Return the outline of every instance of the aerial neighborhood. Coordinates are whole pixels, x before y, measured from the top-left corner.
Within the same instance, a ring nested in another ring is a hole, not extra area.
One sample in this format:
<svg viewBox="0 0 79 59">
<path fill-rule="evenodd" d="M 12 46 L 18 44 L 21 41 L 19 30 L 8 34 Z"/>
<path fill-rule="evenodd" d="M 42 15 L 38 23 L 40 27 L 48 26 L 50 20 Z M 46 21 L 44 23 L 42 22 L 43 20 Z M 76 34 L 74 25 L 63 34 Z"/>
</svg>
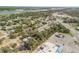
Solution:
<svg viewBox="0 0 79 59">
<path fill-rule="evenodd" d="M 0 7 L 0 53 L 78 53 L 79 51 L 79 15 L 78 17 L 79 13 L 79 8 L 69 8 L 59 7 L 61 8 L 53 7 L 48 8 L 50 7 Z M 55 10 L 51 9 L 54 8 L 55 8 Z"/>
</svg>

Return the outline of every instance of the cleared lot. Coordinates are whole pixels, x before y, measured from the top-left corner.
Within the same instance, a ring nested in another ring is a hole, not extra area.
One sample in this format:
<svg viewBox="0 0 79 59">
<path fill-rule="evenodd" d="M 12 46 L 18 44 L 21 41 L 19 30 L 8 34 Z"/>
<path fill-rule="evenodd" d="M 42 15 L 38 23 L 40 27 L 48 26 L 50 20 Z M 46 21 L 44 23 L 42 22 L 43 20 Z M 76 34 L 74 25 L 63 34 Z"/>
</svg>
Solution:
<svg viewBox="0 0 79 59">
<path fill-rule="evenodd" d="M 75 42 L 74 42 L 74 38 L 71 37 L 69 34 L 63 34 L 63 33 L 56 33 L 50 37 L 45 43 L 42 44 L 34 52 L 36 52 L 36 53 L 73 53 L 73 52 L 76 53 L 77 52 L 78 53 L 79 52 L 79 45 L 75 44 Z M 56 36 L 56 35 L 59 35 L 59 37 Z M 60 47 L 60 46 L 63 46 L 63 47 Z M 62 35 L 61 37 L 60 34 Z M 60 48 L 59 47 L 60 47 Z M 58 52 L 59 51 L 59 52 Z"/>
</svg>

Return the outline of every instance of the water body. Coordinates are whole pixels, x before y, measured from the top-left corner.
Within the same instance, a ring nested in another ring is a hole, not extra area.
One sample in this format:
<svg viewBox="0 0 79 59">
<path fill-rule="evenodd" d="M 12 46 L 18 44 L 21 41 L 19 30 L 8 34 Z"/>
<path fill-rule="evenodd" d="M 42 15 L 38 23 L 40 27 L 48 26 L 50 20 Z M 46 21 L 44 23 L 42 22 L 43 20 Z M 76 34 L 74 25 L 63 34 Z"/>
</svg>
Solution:
<svg viewBox="0 0 79 59">
<path fill-rule="evenodd" d="M 0 11 L 0 14 L 13 14 L 25 12 L 34 12 L 45 11 L 49 11 L 47 9 L 44 9 L 40 10 L 13 10 L 7 11 L 9 10 Z"/>
</svg>

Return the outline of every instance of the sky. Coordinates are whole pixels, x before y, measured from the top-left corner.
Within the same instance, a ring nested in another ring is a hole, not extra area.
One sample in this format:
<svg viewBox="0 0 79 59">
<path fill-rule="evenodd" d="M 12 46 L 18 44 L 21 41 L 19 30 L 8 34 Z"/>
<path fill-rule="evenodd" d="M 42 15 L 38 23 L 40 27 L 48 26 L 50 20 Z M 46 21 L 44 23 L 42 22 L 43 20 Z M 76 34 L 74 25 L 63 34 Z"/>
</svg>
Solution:
<svg viewBox="0 0 79 59">
<path fill-rule="evenodd" d="M 0 6 L 53 6 L 51 7 L 60 6 L 66 6 L 64 7 L 71 6 L 79 6 L 79 0 L 0 0 Z"/>
</svg>

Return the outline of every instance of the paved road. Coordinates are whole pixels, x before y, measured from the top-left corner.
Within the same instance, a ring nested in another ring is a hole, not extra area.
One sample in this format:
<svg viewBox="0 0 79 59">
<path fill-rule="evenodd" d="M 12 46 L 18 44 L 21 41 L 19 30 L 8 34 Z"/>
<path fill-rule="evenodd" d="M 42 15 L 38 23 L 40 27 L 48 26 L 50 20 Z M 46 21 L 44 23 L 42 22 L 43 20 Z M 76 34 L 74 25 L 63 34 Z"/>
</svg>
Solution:
<svg viewBox="0 0 79 59">
<path fill-rule="evenodd" d="M 77 42 L 79 38 L 79 34 L 78 31 L 76 31 L 73 27 L 72 28 L 69 24 L 63 23 L 62 19 L 57 19 L 57 22 L 61 23 L 63 26 L 70 30 L 70 31 L 73 35 L 73 37 Z M 61 20 L 61 21 L 60 22 L 60 20 Z"/>
</svg>

